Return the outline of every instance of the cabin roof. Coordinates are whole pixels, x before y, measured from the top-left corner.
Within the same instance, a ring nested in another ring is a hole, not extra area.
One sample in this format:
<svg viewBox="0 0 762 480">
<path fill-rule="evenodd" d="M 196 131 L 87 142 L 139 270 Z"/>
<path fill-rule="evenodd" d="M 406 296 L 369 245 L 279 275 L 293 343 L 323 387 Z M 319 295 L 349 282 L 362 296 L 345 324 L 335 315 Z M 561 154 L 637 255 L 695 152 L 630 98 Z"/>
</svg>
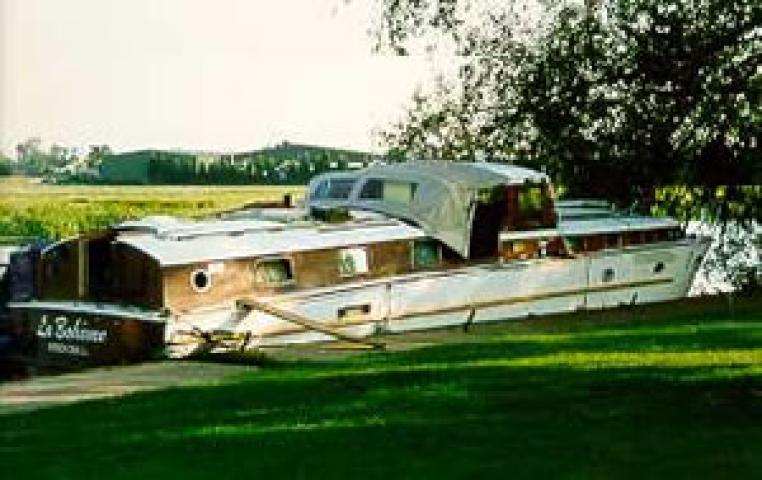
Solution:
<svg viewBox="0 0 762 480">
<path fill-rule="evenodd" d="M 469 257 L 473 210 L 481 191 L 500 185 L 510 185 L 530 183 L 550 183 L 546 174 L 518 166 L 495 163 L 477 163 L 434 161 L 417 161 L 394 164 L 373 166 L 350 174 L 342 173 L 329 173 L 318 176 L 311 181 L 307 203 L 308 207 L 333 206 L 342 206 L 379 212 L 415 223 L 429 235 L 441 241 L 464 257 Z M 363 198 L 362 193 L 366 184 L 376 180 L 415 184 L 415 189 L 411 199 L 406 202 L 385 199 Z M 317 189 L 325 180 L 356 178 L 347 198 L 316 198 Z"/>
<path fill-rule="evenodd" d="M 580 236 L 600 234 L 633 232 L 657 229 L 674 228 L 680 225 L 677 221 L 671 218 L 660 218 L 630 215 L 618 214 L 609 210 L 607 217 L 561 218 L 557 228 L 540 230 L 501 232 L 500 239 L 504 241 L 563 236 Z"/>
<path fill-rule="evenodd" d="M 314 224 L 291 225 L 265 221 L 222 221 L 204 222 L 194 228 L 189 225 L 184 229 L 167 232 L 148 232 L 136 234 L 121 234 L 116 242 L 131 246 L 153 258 L 162 266 L 171 266 L 240 258 L 275 256 L 292 252 L 344 247 L 399 240 L 408 240 L 425 237 L 422 230 L 397 221 L 373 221 L 318 225 Z"/>
<path fill-rule="evenodd" d="M 241 234 L 248 232 L 254 232 L 283 227 L 285 223 L 262 219 L 243 219 L 196 221 L 189 221 L 167 216 L 151 216 L 144 219 L 124 222 L 116 226 L 114 230 L 125 233 L 134 232 L 151 234 L 160 238 L 177 239 L 184 239 L 192 237 L 204 237 L 212 235 Z"/>
<path fill-rule="evenodd" d="M 635 231 L 653 229 L 678 227 L 679 223 L 674 219 L 666 217 L 651 217 L 616 211 L 612 205 L 605 201 L 585 199 L 571 199 L 556 202 L 556 209 L 559 219 L 558 229 L 561 234 L 572 236 L 588 234 L 609 233 Z"/>
<path fill-rule="evenodd" d="M 499 163 L 477 162 L 425 161 L 410 162 L 372 166 L 359 172 L 364 176 L 397 177 L 401 179 L 431 178 L 439 182 L 471 189 L 487 188 L 502 184 L 516 184 L 549 182 L 549 178 L 546 174 L 526 168 L 514 165 Z"/>
<path fill-rule="evenodd" d="M 673 219 L 669 218 L 660 218 L 637 216 L 612 216 L 608 218 L 602 218 L 561 221 L 558 229 L 562 236 L 576 236 L 589 234 L 612 233 L 679 227 L 679 223 Z"/>
</svg>

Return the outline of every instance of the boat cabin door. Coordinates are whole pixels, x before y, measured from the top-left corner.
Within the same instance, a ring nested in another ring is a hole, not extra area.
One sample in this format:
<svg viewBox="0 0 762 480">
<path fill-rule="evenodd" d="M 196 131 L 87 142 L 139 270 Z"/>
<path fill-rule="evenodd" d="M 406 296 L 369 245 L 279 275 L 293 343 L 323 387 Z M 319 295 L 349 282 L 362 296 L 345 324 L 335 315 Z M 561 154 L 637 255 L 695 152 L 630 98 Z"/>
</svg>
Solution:
<svg viewBox="0 0 762 480">
<path fill-rule="evenodd" d="M 479 194 L 479 198 L 475 205 L 472 220 L 470 241 L 469 258 L 473 260 L 484 260 L 497 257 L 499 246 L 499 234 L 503 226 L 506 215 L 507 203 L 504 185 L 491 189 L 487 189 Z"/>
</svg>

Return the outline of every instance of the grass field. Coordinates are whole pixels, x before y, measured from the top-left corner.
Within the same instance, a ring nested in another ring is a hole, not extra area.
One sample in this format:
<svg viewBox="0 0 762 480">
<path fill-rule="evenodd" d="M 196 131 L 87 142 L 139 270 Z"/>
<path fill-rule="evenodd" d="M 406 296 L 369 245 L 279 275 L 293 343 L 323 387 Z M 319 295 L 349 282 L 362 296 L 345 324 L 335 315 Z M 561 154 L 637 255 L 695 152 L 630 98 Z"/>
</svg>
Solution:
<svg viewBox="0 0 762 480">
<path fill-rule="evenodd" d="M 762 301 L 738 303 L 732 316 L 721 302 L 694 307 L 669 305 L 599 314 L 585 314 L 478 327 L 471 334 L 451 333 L 451 343 L 403 351 L 328 359 L 274 361 L 261 369 L 220 382 L 0 416 L 0 466 L 13 477 L 30 478 L 326 478 L 752 478 L 762 470 Z"/>
<path fill-rule="evenodd" d="M 21 177 L 0 177 L 0 237 L 41 237 L 55 239 L 70 236 L 82 231 L 103 227 L 122 220 L 152 214 L 165 214 L 186 217 L 199 217 L 240 206 L 251 202 L 280 200 L 286 192 L 301 195 L 303 187 L 265 186 L 99 186 L 77 185 L 50 185 L 37 183 L 32 179 Z"/>
</svg>

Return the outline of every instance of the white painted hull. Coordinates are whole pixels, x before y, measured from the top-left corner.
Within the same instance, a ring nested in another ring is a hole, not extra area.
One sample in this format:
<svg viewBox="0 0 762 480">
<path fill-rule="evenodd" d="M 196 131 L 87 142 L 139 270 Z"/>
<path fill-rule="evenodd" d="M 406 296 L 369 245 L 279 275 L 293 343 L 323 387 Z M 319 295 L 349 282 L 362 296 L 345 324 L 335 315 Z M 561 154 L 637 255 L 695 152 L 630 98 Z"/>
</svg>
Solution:
<svg viewBox="0 0 762 480">
<path fill-rule="evenodd" d="M 259 300 L 356 336 L 366 336 L 379 332 L 400 332 L 495 321 L 537 315 L 665 301 L 685 297 L 707 245 L 705 241 L 689 239 L 601 251 L 568 259 L 548 258 L 466 267 L 443 272 L 427 272 L 278 295 Z M 178 333 L 194 330 L 206 332 L 223 331 L 248 337 L 248 347 L 254 348 L 335 340 L 330 335 L 313 331 L 269 314 L 255 311 L 240 316 L 232 303 L 218 308 L 176 317 L 167 327 L 168 344 Z M 355 313 L 340 318 L 340 310 L 354 307 Z"/>
</svg>

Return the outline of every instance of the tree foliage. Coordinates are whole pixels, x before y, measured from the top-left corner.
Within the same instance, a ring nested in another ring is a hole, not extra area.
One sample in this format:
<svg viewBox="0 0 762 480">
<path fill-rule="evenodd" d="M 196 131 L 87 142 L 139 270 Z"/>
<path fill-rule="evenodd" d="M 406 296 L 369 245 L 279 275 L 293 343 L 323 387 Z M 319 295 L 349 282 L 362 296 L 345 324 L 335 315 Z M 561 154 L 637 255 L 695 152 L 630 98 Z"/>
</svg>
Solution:
<svg viewBox="0 0 762 480">
<path fill-rule="evenodd" d="M 762 6 L 757 0 L 627 0 L 567 2 L 558 7 L 539 1 L 539 13 L 534 15 L 529 2 L 508 1 L 499 12 L 479 7 L 491 2 L 443 0 L 385 0 L 379 46 L 404 51 L 431 36 L 452 47 L 461 63 L 457 80 L 442 83 L 432 92 L 416 95 L 407 117 L 384 135 L 389 147 L 399 156 L 423 156 L 467 160 L 485 156 L 543 168 L 572 195 L 605 197 L 619 204 L 646 210 L 657 204 L 685 217 L 701 215 L 722 221 L 760 219 L 762 164 L 759 145 L 762 121 Z M 677 187 L 690 189 L 689 201 L 674 191 Z"/>
<path fill-rule="evenodd" d="M 57 144 L 51 144 L 47 150 L 42 147 L 42 140 L 38 137 L 32 137 L 16 145 L 16 165 L 22 173 L 33 175 L 42 175 L 51 173 L 56 169 L 64 166 L 71 161 L 75 159 L 76 155 L 72 150 Z"/>
</svg>

